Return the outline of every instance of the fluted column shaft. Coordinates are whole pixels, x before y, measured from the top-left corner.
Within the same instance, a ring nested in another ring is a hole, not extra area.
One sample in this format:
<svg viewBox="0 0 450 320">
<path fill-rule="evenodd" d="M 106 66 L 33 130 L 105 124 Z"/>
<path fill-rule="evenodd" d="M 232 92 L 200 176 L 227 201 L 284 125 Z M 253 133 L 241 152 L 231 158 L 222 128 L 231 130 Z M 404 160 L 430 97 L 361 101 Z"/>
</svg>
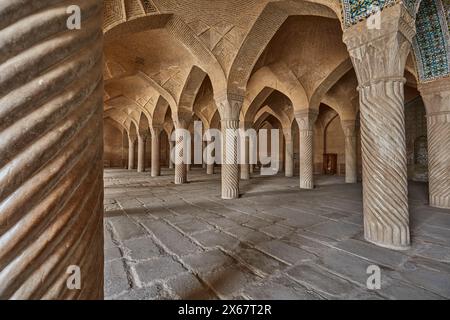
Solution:
<svg viewBox="0 0 450 320">
<path fill-rule="evenodd" d="M 363 181 L 364 234 L 367 240 L 381 246 L 399 250 L 408 248 L 410 244 L 410 238 L 408 204 L 407 171 L 404 108 L 404 70 L 415 29 L 414 20 L 405 9 L 401 3 L 383 10 L 381 18 L 383 22 L 380 29 L 368 30 L 366 23 L 361 23 L 348 29 L 344 33 L 344 41 L 347 45 L 359 81 Z"/>
<path fill-rule="evenodd" d="M 450 209 L 450 79 L 446 78 L 423 84 L 419 88 L 423 98 L 427 112 L 428 145 L 429 173 L 429 200 L 430 206 L 441 208 Z"/>
<path fill-rule="evenodd" d="M 152 146 L 151 161 L 151 176 L 153 177 L 160 176 L 161 172 L 160 163 L 160 151 L 161 147 L 160 142 L 160 134 L 162 130 L 162 128 L 154 127 L 151 131 L 152 135 L 151 146 Z"/>
<path fill-rule="evenodd" d="M 128 158 L 128 170 L 134 170 L 135 168 L 135 146 L 136 138 L 132 137 L 133 138 L 129 138 Z"/>
<path fill-rule="evenodd" d="M 222 128 L 223 141 L 222 179 L 222 199 L 234 199 L 239 197 L 239 180 L 238 147 L 237 139 L 240 137 L 236 137 L 239 127 L 239 120 L 221 120 Z"/>
<path fill-rule="evenodd" d="M 356 120 L 345 120 L 341 122 L 345 137 L 345 164 L 346 170 L 345 183 L 357 183 L 357 151 L 356 144 L 357 146 L 356 135 Z"/>
<path fill-rule="evenodd" d="M 103 293 L 103 121 L 103 97 L 102 62 L 103 50 L 102 15 L 103 1 L 95 0 L 77 1 L 82 13 L 81 30 L 70 30 L 66 27 L 68 2 L 55 0 L 28 1 L 0 1 L 0 230 L 0 299 L 39 300 L 103 299 Z M 80 274 L 80 289 L 71 288 L 70 277 Z"/>
<path fill-rule="evenodd" d="M 293 160 L 294 152 L 294 144 L 292 136 L 291 129 L 289 128 L 287 129 L 283 129 L 284 136 L 285 140 L 285 176 L 288 177 L 293 177 L 294 175 L 294 158 Z"/>
<path fill-rule="evenodd" d="M 145 162 L 146 148 L 146 142 L 147 136 L 145 135 L 138 135 L 138 157 L 137 168 L 137 172 L 144 172 L 145 170 Z M 133 149 L 133 153 L 134 155 L 134 151 Z"/>
<path fill-rule="evenodd" d="M 314 176 L 313 178 L 314 170 L 313 145 L 314 135 L 314 124 L 318 116 L 318 112 L 314 110 L 304 110 L 306 111 L 296 113 L 295 116 L 299 126 L 299 133 L 300 139 L 299 143 L 300 171 L 300 189 L 314 189 Z"/>
</svg>

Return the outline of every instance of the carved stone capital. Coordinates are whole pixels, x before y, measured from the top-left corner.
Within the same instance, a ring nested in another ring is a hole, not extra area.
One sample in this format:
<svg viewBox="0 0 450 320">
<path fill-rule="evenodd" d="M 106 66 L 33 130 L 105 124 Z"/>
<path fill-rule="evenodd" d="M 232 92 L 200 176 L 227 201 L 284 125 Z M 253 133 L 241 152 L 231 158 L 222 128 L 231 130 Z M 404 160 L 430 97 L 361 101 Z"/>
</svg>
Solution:
<svg viewBox="0 0 450 320">
<path fill-rule="evenodd" d="M 407 58 L 410 52 L 412 40 L 416 32 L 414 20 L 406 9 L 402 4 L 398 4 L 391 7 L 385 8 L 381 13 L 381 20 L 380 29 L 369 29 L 367 23 L 363 22 L 357 24 L 349 28 L 344 31 L 343 40 L 347 47 L 357 74 L 358 79 L 360 86 L 368 86 L 375 82 L 389 80 L 403 80 L 404 70 Z"/>
<path fill-rule="evenodd" d="M 342 128 L 346 137 L 351 137 L 355 136 L 356 132 L 356 120 L 342 120 L 341 123 Z"/>
<path fill-rule="evenodd" d="M 186 129 L 188 128 L 190 123 L 191 123 L 193 114 L 190 112 L 179 111 L 177 112 L 173 112 L 172 115 L 173 122 L 176 129 Z"/>
<path fill-rule="evenodd" d="M 152 136 L 158 135 L 164 130 L 162 126 L 153 126 L 150 128 Z"/>
<path fill-rule="evenodd" d="M 128 135 L 128 139 L 130 143 L 130 144 L 134 144 L 136 141 L 138 137 L 137 135 Z"/>
<path fill-rule="evenodd" d="M 315 122 L 317 119 L 319 112 L 316 110 L 311 110 L 309 109 L 307 110 L 295 112 L 295 117 L 297 121 L 299 128 L 300 131 L 312 131 L 314 127 Z"/>
<path fill-rule="evenodd" d="M 420 84 L 418 88 L 424 101 L 428 116 L 447 114 L 450 114 L 450 78 L 443 78 L 432 82 L 424 83 Z"/>
<path fill-rule="evenodd" d="M 286 141 L 292 141 L 293 137 L 292 136 L 292 129 L 290 128 L 283 128 L 282 131 L 283 129 L 283 134 L 285 138 Z"/>
<path fill-rule="evenodd" d="M 238 120 L 239 116 L 244 100 L 244 96 L 235 94 L 228 93 L 228 94 L 220 98 L 216 99 L 216 104 L 220 115 L 222 120 Z"/>
</svg>

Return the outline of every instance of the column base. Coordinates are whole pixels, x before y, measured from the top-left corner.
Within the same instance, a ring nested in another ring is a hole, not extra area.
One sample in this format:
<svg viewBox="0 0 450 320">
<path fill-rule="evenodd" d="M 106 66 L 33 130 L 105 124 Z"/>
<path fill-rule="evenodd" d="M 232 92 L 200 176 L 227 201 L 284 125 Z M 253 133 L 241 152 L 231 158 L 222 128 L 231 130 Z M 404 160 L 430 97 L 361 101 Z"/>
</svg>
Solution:
<svg viewBox="0 0 450 320">
<path fill-rule="evenodd" d="M 429 195 L 429 206 L 442 209 L 450 209 L 450 197 L 442 197 Z"/>
<path fill-rule="evenodd" d="M 392 250 L 401 251 L 406 251 L 410 249 L 411 247 L 411 245 L 410 244 L 404 245 L 396 245 L 379 242 L 372 240 L 366 237 L 365 236 L 365 240 L 368 241 L 368 242 L 380 247 Z"/>
<path fill-rule="evenodd" d="M 161 175 L 161 173 L 159 172 L 151 172 L 151 177 L 157 177 Z"/>
<path fill-rule="evenodd" d="M 314 188 L 314 185 L 312 184 L 302 184 L 301 182 L 300 187 L 300 189 L 311 190 L 315 189 Z"/>
<path fill-rule="evenodd" d="M 410 241 L 410 234 L 409 227 L 405 226 L 392 226 L 388 228 L 375 224 L 364 222 L 364 236 L 365 240 L 378 246 L 381 247 L 393 250 L 404 251 L 410 249 L 411 246 Z"/>
<path fill-rule="evenodd" d="M 221 198 L 224 200 L 228 200 L 237 199 L 240 197 L 239 192 L 239 190 L 225 190 L 227 191 L 223 191 L 222 194 Z"/>
<path fill-rule="evenodd" d="M 175 180 L 175 184 L 177 185 L 184 184 L 188 181 L 184 178 L 177 178 L 176 176 Z"/>
</svg>

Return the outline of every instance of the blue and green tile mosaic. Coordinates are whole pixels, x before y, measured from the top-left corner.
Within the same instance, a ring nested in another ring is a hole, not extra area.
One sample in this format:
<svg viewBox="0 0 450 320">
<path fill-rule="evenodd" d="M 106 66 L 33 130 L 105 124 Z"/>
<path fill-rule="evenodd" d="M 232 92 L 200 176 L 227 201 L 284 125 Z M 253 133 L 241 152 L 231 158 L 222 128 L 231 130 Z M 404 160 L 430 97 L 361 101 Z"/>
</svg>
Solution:
<svg viewBox="0 0 450 320">
<path fill-rule="evenodd" d="M 413 43 L 419 75 L 420 81 L 429 81 L 449 75 L 450 71 L 449 41 L 448 34 L 447 14 L 440 0 L 422 0 L 416 19 L 416 28 L 417 32 Z"/>
<path fill-rule="evenodd" d="M 418 9 L 419 0 L 342 0 L 342 6 L 344 25 L 348 27 L 355 24 L 373 14 L 377 9 L 381 9 L 402 2 L 411 14 L 412 16 L 416 16 L 416 22 L 417 34 L 414 40 L 414 47 L 420 80 L 423 81 L 430 81 L 450 74 L 449 34 L 450 30 L 450 0 L 422 0 Z"/>
</svg>

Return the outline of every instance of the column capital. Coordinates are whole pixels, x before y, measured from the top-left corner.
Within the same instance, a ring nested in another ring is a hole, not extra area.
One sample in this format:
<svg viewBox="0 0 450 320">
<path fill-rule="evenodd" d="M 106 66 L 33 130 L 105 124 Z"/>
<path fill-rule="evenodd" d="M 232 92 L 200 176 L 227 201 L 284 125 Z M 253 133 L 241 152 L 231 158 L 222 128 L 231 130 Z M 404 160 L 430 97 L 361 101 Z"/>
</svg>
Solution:
<svg viewBox="0 0 450 320">
<path fill-rule="evenodd" d="M 428 116 L 441 115 L 446 114 L 450 114 L 450 78 L 446 77 L 448 78 L 444 78 L 430 82 L 419 84 L 418 88 L 424 101 L 427 113 Z"/>
<path fill-rule="evenodd" d="M 155 125 L 153 126 L 151 126 L 150 129 L 152 136 L 160 134 L 164 129 L 163 126 Z"/>
<path fill-rule="evenodd" d="M 283 134 L 286 140 L 292 140 L 292 128 L 290 127 L 288 128 L 284 127 L 283 129 L 282 127 Z"/>
<path fill-rule="evenodd" d="M 128 135 L 128 138 L 129 142 L 133 143 L 137 140 L 138 136 L 133 134 L 134 135 Z"/>
<path fill-rule="evenodd" d="M 356 120 L 342 120 L 341 123 L 342 128 L 346 137 L 353 137 L 356 133 Z"/>
<path fill-rule="evenodd" d="M 190 112 L 182 111 L 178 111 L 176 112 L 172 112 L 172 117 L 175 129 L 186 129 L 188 128 L 190 123 L 192 120 L 192 113 Z"/>
<path fill-rule="evenodd" d="M 380 13 L 381 17 L 380 28 L 369 28 L 367 22 L 362 22 L 350 27 L 344 31 L 343 40 L 347 47 L 357 75 L 360 87 L 365 87 L 381 81 L 404 81 L 404 70 L 407 58 L 410 52 L 412 40 L 416 33 L 415 22 L 413 18 L 402 4 L 396 4 L 396 5 L 386 8 Z"/>
<path fill-rule="evenodd" d="M 240 121 L 239 125 L 241 129 L 246 130 L 247 130 L 253 127 L 253 123 L 249 121 Z"/>
<path fill-rule="evenodd" d="M 222 120 L 239 120 L 240 112 L 243 104 L 244 98 L 244 94 L 238 94 L 228 93 L 221 97 L 215 99 L 216 104 L 220 115 Z"/>
<path fill-rule="evenodd" d="M 146 140 L 148 138 L 149 134 L 149 132 L 144 132 L 146 133 L 139 133 L 137 136 L 138 139 L 141 139 Z"/>
<path fill-rule="evenodd" d="M 314 124 L 317 119 L 319 112 L 318 110 L 306 109 L 305 110 L 297 111 L 294 114 L 299 126 L 299 131 L 306 130 L 313 130 Z"/>
</svg>

